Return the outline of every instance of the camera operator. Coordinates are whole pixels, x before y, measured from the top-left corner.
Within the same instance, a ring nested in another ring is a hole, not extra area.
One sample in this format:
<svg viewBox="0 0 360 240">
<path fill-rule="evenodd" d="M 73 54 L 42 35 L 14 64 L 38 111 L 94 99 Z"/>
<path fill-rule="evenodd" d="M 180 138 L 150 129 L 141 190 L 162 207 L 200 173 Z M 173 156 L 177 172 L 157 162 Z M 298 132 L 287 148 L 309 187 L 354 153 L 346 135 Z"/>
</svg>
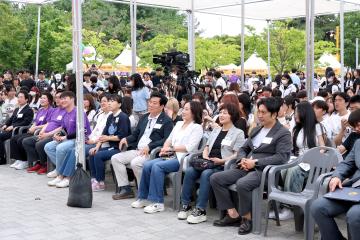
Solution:
<svg viewBox="0 0 360 240">
<path fill-rule="evenodd" d="M 164 76 L 163 69 L 162 67 L 158 67 L 157 69 L 156 67 L 156 72 L 154 77 L 153 75 L 152 82 L 154 87 L 160 87 L 157 85 L 161 84 L 162 80 L 163 81 Z"/>
</svg>

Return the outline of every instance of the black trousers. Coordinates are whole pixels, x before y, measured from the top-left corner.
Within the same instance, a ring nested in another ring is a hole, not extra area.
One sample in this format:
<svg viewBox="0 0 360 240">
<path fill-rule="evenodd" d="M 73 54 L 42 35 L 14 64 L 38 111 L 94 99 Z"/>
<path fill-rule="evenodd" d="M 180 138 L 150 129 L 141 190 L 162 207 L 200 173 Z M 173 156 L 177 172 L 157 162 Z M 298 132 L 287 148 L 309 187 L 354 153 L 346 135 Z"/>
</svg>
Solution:
<svg viewBox="0 0 360 240">
<path fill-rule="evenodd" d="M 45 152 L 44 147 L 48 142 L 52 141 L 51 137 L 43 139 L 44 140 L 37 140 L 37 136 L 26 137 L 22 142 L 22 144 L 25 150 L 29 164 L 31 167 L 33 163 L 40 160 L 40 164 L 44 166 L 46 164 L 47 160 L 47 156 Z"/>
<path fill-rule="evenodd" d="M 4 143 L 7 139 L 10 139 L 12 135 L 12 131 L 2 131 L 4 132 L 0 132 L 0 164 L 6 164 L 5 148 Z"/>
<path fill-rule="evenodd" d="M 231 191 L 227 188 L 233 184 L 236 184 L 236 188 L 238 193 L 239 199 L 239 208 L 238 210 L 240 215 L 243 216 L 251 212 L 252 208 L 252 190 L 253 190 L 260 186 L 261 180 L 261 171 L 247 171 L 239 169 L 230 169 L 225 171 L 221 172 L 214 173 L 210 178 L 210 183 L 213 189 L 216 198 L 217 204 L 219 210 L 225 210 L 235 208 L 236 205 L 233 201 L 231 197 Z"/>
<path fill-rule="evenodd" d="M 22 161 L 26 161 L 27 159 L 26 153 L 22 143 L 23 139 L 33 136 L 34 135 L 29 133 L 26 133 L 22 134 L 18 134 L 11 138 L 10 143 L 10 155 L 12 159 L 20 160 Z"/>
</svg>

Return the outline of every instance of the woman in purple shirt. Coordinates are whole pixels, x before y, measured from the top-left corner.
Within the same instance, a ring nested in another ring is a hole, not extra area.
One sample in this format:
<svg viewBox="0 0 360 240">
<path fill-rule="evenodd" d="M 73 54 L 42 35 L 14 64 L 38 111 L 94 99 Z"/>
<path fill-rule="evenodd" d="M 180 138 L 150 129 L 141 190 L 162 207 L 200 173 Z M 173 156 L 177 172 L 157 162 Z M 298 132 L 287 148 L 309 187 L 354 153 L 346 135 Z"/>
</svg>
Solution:
<svg viewBox="0 0 360 240">
<path fill-rule="evenodd" d="M 25 150 L 23 147 L 22 141 L 26 138 L 33 136 L 35 131 L 42 128 L 47 122 L 50 119 L 53 108 L 51 107 L 53 102 L 53 96 L 49 93 L 42 93 L 40 100 L 41 109 L 37 112 L 36 117 L 33 123 L 26 133 L 16 135 L 10 139 L 10 155 L 12 159 L 16 159 L 17 161 L 26 162 L 27 158 Z M 28 163 L 24 163 L 15 166 L 16 169 L 24 169 L 28 167 Z"/>
</svg>

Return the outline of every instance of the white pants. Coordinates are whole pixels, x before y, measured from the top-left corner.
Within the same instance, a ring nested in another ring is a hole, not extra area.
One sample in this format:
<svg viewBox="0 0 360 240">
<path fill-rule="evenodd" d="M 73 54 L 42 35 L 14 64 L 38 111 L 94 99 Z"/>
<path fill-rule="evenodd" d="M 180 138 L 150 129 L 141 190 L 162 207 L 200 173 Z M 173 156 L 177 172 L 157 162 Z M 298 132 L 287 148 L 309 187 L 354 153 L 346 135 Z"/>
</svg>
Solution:
<svg viewBox="0 0 360 240">
<path fill-rule="evenodd" d="M 112 156 L 111 160 L 119 187 L 125 186 L 129 185 L 128 177 L 126 169 L 126 167 L 130 165 L 133 171 L 138 184 L 140 183 L 143 166 L 145 161 L 148 160 L 148 156 L 142 156 L 140 155 L 140 151 L 136 150 L 131 150 L 119 153 Z"/>
</svg>

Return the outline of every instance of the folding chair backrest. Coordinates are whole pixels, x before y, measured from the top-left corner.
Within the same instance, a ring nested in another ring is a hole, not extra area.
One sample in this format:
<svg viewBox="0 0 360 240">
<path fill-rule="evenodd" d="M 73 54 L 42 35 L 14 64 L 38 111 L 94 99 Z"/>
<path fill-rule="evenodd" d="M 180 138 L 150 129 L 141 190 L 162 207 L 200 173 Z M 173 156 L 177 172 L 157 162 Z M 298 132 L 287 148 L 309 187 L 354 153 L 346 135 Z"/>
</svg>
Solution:
<svg viewBox="0 0 360 240">
<path fill-rule="evenodd" d="M 204 135 L 199 143 L 198 149 L 199 151 L 203 151 L 206 145 L 207 141 L 207 137 L 205 136 Z"/>
<path fill-rule="evenodd" d="M 302 157 L 302 162 L 310 165 L 309 175 L 306 183 L 305 190 L 314 190 L 316 181 L 321 174 L 329 172 L 340 162 L 342 158 L 339 152 L 335 148 L 323 147 L 316 147 L 307 151 Z"/>
</svg>

